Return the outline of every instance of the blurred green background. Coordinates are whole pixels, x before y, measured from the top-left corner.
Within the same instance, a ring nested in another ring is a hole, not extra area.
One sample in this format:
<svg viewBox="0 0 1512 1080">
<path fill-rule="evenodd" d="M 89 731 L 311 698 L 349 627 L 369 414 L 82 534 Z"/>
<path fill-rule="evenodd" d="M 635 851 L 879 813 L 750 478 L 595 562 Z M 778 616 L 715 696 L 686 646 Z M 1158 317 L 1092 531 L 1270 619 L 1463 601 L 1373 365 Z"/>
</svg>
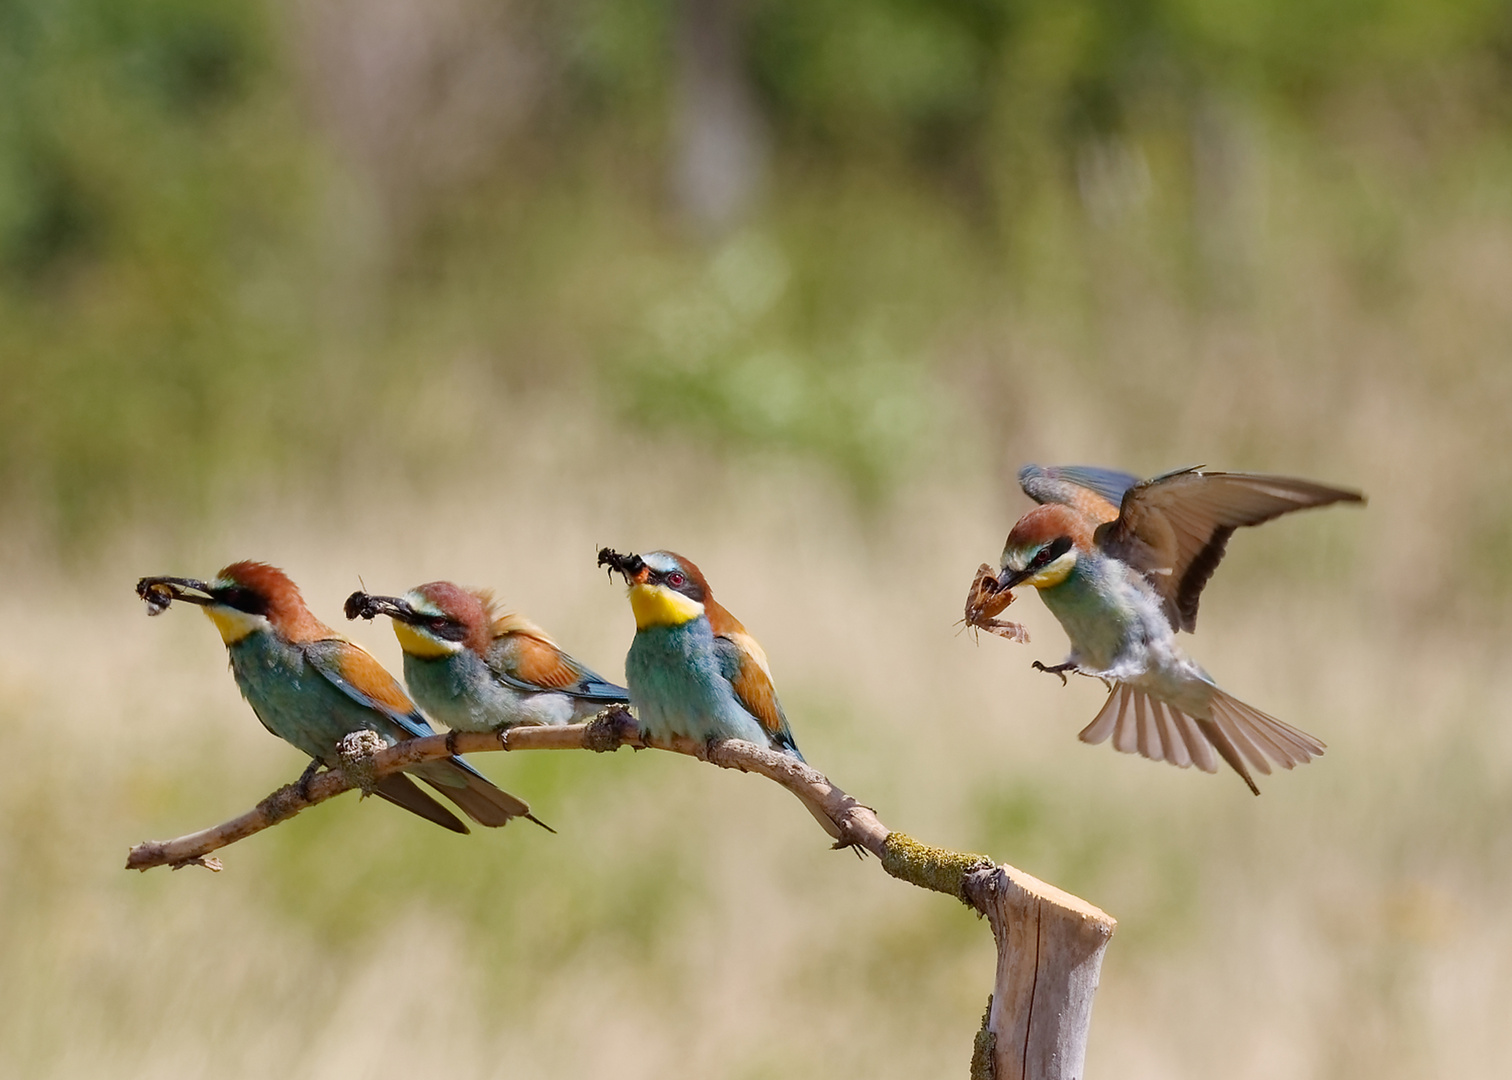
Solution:
<svg viewBox="0 0 1512 1080">
<path fill-rule="evenodd" d="M 328 621 L 359 578 L 382 593 L 441 577 L 492 587 L 613 678 L 633 628 L 621 593 L 592 569 L 597 545 L 683 550 L 765 645 L 805 754 L 898 828 L 935 843 L 985 851 L 1086 897 L 1120 918 L 1094 1015 L 1089 1072 L 1122 1077 L 1494 1077 L 1512 1054 L 1512 935 L 1503 918 L 1512 875 L 1512 620 L 1512 8 L 1489 0 L 1228 2 L 290 0 L 260 4 L 7 0 L 0 9 L 0 725 L 12 764 L 0 786 L 0 1074 L 31 1077 L 304 1076 L 908 1077 L 963 1074 L 993 972 L 989 931 L 965 910 L 829 851 L 808 817 L 774 786 L 657 754 L 497 756 L 480 764 L 555 826 L 453 838 L 382 805 L 344 799 L 226 851 L 224 874 L 121 871 L 129 843 L 188 832 L 237 813 L 303 766 L 240 702 L 212 628 L 186 610 L 146 624 L 130 585 L 145 573 L 205 574 L 244 556 L 285 565 Z M 1234 778 L 1187 774 L 1075 742 L 1102 695 L 1028 670 L 1061 658 L 1063 636 L 1035 599 L 1014 607 L 1032 646 L 955 635 L 964 588 L 1026 504 L 1011 477 L 1026 461 L 1103 463 L 1147 474 L 1187 463 L 1293 473 L 1366 488 L 1370 507 L 1301 516 L 1241 536 L 1207 596 L 1194 653 L 1236 695 L 1324 738 L 1329 755 L 1251 798 Z M 363 624 L 350 633 L 397 667 L 387 629 Z"/>
</svg>

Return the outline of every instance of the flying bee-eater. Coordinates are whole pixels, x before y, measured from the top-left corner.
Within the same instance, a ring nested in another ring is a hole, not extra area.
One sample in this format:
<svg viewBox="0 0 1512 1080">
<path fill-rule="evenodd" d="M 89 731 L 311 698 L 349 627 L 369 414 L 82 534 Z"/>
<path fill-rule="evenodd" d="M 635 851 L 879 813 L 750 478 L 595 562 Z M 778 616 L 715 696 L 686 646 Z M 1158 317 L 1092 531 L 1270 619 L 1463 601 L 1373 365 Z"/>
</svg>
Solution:
<svg viewBox="0 0 1512 1080">
<path fill-rule="evenodd" d="M 1112 738 L 1116 750 L 1215 773 L 1214 750 L 1259 794 L 1248 767 L 1269 775 L 1272 762 L 1289 769 L 1323 753 L 1323 742 L 1239 701 L 1221 689 L 1177 644 L 1177 631 L 1194 631 L 1200 594 L 1216 568 L 1235 529 L 1262 523 L 1289 512 L 1341 502 L 1364 503 L 1362 493 L 1289 477 L 1182 469 L 1146 480 L 1111 470 L 1082 467 L 1041 468 L 1030 464 L 1018 474 L 1023 491 L 1040 504 L 1025 514 L 1008 534 L 996 582 L 998 591 L 1031 584 L 1064 628 L 1072 646 L 1070 656 L 1062 665 L 1034 667 L 1064 676 L 1067 671 L 1099 677 L 1112 687 L 1105 706 L 1078 737 L 1091 744 Z"/>
<path fill-rule="evenodd" d="M 354 592 L 344 606 L 348 618 L 389 616 L 404 654 L 404 678 L 411 695 L 433 718 L 462 731 L 502 730 L 519 725 L 563 725 L 587 719 L 607 705 L 629 702 L 628 691 L 602 678 L 562 650 L 543 630 L 517 613 L 500 611 L 491 593 L 440 581 L 416 587 L 401 598 Z"/>
<path fill-rule="evenodd" d="M 156 615 L 174 599 L 199 605 L 217 628 L 227 648 L 235 681 L 264 727 L 313 759 L 301 782 L 306 783 L 320 765 L 339 767 L 338 745 L 345 736 L 366 728 L 390 744 L 435 733 L 397 682 L 371 655 L 327 626 L 310 611 L 294 583 L 281 569 L 262 563 L 243 560 L 224 568 L 214 581 L 167 577 L 142 578 L 136 590 Z M 531 817 L 527 803 L 501 790 L 457 757 L 414 765 L 406 771 L 444 795 L 481 826 L 498 827 L 519 816 Z M 445 828 L 466 834 L 466 825 L 401 772 L 380 779 L 372 791 L 381 797 Z"/>
<path fill-rule="evenodd" d="M 598 564 L 623 575 L 637 629 L 624 665 L 630 696 L 642 727 L 654 740 L 679 735 L 703 742 L 733 737 L 778 749 L 802 760 L 774 686 L 765 652 L 739 621 L 715 600 L 702 572 L 689 560 L 669 551 L 622 555 L 605 548 L 598 553 Z"/>
</svg>

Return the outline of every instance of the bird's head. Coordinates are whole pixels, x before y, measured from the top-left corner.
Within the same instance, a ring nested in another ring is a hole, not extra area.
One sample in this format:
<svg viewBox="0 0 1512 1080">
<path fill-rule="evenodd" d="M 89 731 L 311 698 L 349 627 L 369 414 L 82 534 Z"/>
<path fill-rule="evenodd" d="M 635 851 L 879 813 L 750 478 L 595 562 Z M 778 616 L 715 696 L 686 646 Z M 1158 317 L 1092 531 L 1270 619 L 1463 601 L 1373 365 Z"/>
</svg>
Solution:
<svg viewBox="0 0 1512 1080">
<path fill-rule="evenodd" d="M 388 597 L 355 592 L 346 600 L 345 613 L 350 620 L 360 617 L 370 619 L 380 614 L 389 616 L 402 649 L 407 655 L 424 659 L 436 659 L 454 655 L 469 647 L 482 656 L 486 652 L 493 618 L 493 601 L 490 593 L 464 588 L 449 582 L 439 581 L 417 586 L 402 597 Z"/>
<path fill-rule="evenodd" d="M 153 613 L 174 600 L 200 605 L 216 626 L 226 644 L 231 645 L 256 632 L 271 631 L 288 641 L 306 641 L 316 639 L 330 632 L 308 609 L 296 585 L 281 569 L 261 562 L 240 561 L 223 568 L 214 580 L 206 582 L 195 579 L 165 577 L 145 578 L 138 583 L 137 593 L 153 605 Z"/>
<path fill-rule="evenodd" d="M 639 631 L 661 626 L 676 626 L 706 616 L 706 606 L 711 600 L 711 592 L 701 572 L 690 560 L 671 552 L 655 551 L 642 555 L 621 555 L 605 547 L 599 553 L 598 564 L 621 574 L 629 587 L 629 598 Z"/>
<path fill-rule="evenodd" d="M 999 591 L 1027 583 L 1039 589 L 1051 588 L 1064 582 L 1074 568 L 1080 555 L 1090 550 L 1091 538 L 1089 527 L 1083 518 L 1068 507 L 1058 504 L 1044 504 L 1036 507 L 1024 515 L 1011 530 L 1002 553 L 997 584 Z"/>
</svg>

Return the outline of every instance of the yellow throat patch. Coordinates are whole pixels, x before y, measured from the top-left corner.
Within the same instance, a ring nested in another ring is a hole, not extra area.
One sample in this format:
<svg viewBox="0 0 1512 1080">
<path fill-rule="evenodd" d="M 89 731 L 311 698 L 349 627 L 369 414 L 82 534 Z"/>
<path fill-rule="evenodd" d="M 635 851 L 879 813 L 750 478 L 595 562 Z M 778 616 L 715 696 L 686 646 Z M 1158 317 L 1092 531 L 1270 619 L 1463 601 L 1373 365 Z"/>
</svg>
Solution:
<svg viewBox="0 0 1512 1080">
<path fill-rule="evenodd" d="M 404 653 L 421 659 L 436 659 L 452 655 L 460 650 L 460 644 L 444 643 L 429 635 L 398 619 L 392 619 L 393 629 Z"/>
<path fill-rule="evenodd" d="M 704 614 L 703 605 L 681 594 L 660 585 L 637 584 L 630 587 L 629 596 L 638 631 L 663 626 L 676 626 L 697 619 Z"/>
<path fill-rule="evenodd" d="M 1032 577 L 1028 579 L 1028 583 L 1038 589 L 1052 588 L 1059 585 L 1067 579 L 1076 562 L 1074 551 L 1068 551 L 1045 567 Z"/>
<path fill-rule="evenodd" d="M 256 630 L 268 626 L 267 620 L 260 616 L 252 615 L 227 606 L 219 605 L 206 605 L 201 608 L 215 625 L 226 645 L 232 645 Z"/>
</svg>

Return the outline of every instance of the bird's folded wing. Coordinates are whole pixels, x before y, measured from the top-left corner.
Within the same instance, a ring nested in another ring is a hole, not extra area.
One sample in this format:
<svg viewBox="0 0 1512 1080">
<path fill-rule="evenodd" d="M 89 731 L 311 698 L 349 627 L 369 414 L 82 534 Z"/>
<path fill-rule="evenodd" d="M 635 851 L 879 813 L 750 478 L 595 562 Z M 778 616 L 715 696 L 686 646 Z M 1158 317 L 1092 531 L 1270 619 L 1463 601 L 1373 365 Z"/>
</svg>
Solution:
<svg viewBox="0 0 1512 1080">
<path fill-rule="evenodd" d="M 489 654 L 489 666 L 499 680 L 506 685 L 525 692 L 555 691 L 575 697 L 608 702 L 628 700 L 628 692 L 599 676 L 547 639 L 524 633 L 512 633 L 495 640 Z"/>
<path fill-rule="evenodd" d="M 1022 490 L 1039 504 L 1058 503 L 1072 507 L 1097 522 L 1110 521 L 1117 517 L 1119 504 L 1128 490 L 1139 483 L 1139 477 L 1114 470 L 1087 466 L 1068 466 L 1044 467 L 1030 464 L 1021 469 L 1018 477 Z"/>
<path fill-rule="evenodd" d="M 351 699 L 373 711 L 370 728 L 398 740 L 430 736 L 437 733 L 392 676 L 369 654 L 358 646 L 343 639 L 331 638 L 303 645 L 306 657 L 314 668 Z M 454 789 L 493 788 L 492 784 L 460 756 L 422 764 L 409 769 L 456 800 Z M 491 825 L 502 823 L 483 819 L 470 805 L 458 804 L 481 824 Z M 519 813 L 511 803 L 504 812 L 511 816 Z M 385 732 L 384 720 L 391 725 Z M 518 802 L 505 794 L 506 799 Z"/>
<path fill-rule="evenodd" d="M 397 727 L 390 734 L 399 739 L 427 736 L 436 733 L 396 680 L 369 653 L 352 643 L 336 637 L 307 643 L 302 646 L 306 658 L 317 671 L 355 702 L 375 711 L 375 720 L 384 717 Z"/>
<path fill-rule="evenodd" d="M 772 679 L 764 651 L 754 638 L 742 630 L 728 630 L 714 639 L 725 677 L 730 681 L 736 697 L 744 708 L 755 717 L 778 745 L 796 753 L 796 747 Z"/>
<path fill-rule="evenodd" d="M 1227 540 L 1236 528 L 1259 524 L 1292 511 L 1343 501 L 1364 502 L 1361 493 L 1293 478 L 1255 474 L 1208 472 L 1189 469 L 1157 477 L 1132 487 L 1124 494 L 1119 518 L 1098 528 L 1095 542 L 1110 555 L 1140 570 L 1164 601 L 1167 616 L 1177 629 L 1194 630 L 1200 595 L 1223 556 Z"/>
</svg>

